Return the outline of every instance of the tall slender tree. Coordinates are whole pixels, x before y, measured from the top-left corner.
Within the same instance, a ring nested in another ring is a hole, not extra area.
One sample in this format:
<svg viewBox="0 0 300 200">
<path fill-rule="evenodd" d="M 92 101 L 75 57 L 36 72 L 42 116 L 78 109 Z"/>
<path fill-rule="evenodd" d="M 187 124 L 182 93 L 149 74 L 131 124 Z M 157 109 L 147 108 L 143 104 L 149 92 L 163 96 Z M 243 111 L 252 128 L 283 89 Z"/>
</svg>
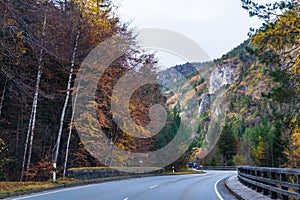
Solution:
<svg viewBox="0 0 300 200">
<path fill-rule="evenodd" d="M 72 55 L 71 64 L 70 68 L 69 77 L 67 85 L 67 91 L 65 100 L 61 115 L 60 124 L 57 140 L 56 145 L 56 150 L 54 160 L 55 165 L 56 165 L 59 153 L 59 149 L 60 145 L 61 137 L 63 129 L 64 122 L 65 116 L 66 111 L 70 96 L 71 85 L 72 81 L 73 73 L 75 64 L 75 60 L 79 42 L 81 31 L 81 19 L 79 19 L 75 41 L 74 47 Z M 72 130 L 72 126 L 71 126 L 70 129 L 70 130 L 67 143 L 67 149 L 65 157 L 66 157 L 64 167 L 63 177 L 65 177 L 66 170 L 66 166 L 68 154 L 68 152 L 70 140 Z M 72 125 L 72 122 L 74 116 L 73 112 L 75 112 L 73 109 L 72 114 L 71 121 L 71 125 Z M 73 105 L 75 109 L 75 107 L 77 105 Z"/>
<path fill-rule="evenodd" d="M 28 179 L 28 175 L 30 167 L 32 152 L 34 135 L 36 120 L 37 109 L 39 92 L 40 84 L 42 75 L 43 67 L 43 61 L 44 47 L 45 31 L 47 24 L 48 5 L 46 1 L 46 7 L 45 7 L 43 23 L 42 27 L 41 38 L 41 44 L 39 56 L 38 61 L 38 69 L 36 81 L 34 96 L 32 106 L 31 117 L 32 117 L 29 121 L 28 131 L 29 129 L 30 131 L 29 149 L 28 156 L 26 170 L 27 178 L 25 179 Z M 26 154 L 25 151 L 24 154 Z"/>
<path fill-rule="evenodd" d="M 7 84 L 8 80 L 6 78 L 5 82 L 1 97 L 0 104 L 0 118 L 1 116 L 2 110 L 5 96 Z"/>
</svg>

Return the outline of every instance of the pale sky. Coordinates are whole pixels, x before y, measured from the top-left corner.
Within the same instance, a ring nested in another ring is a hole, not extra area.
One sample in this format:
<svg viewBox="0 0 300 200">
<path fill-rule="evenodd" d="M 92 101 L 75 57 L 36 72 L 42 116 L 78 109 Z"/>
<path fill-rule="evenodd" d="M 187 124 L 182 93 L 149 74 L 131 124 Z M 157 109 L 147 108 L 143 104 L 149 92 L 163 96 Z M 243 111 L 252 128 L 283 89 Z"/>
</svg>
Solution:
<svg viewBox="0 0 300 200">
<path fill-rule="evenodd" d="M 242 4 L 240 0 L 187 0 L 183 1 L 175 0 L 117 0 L 119 4 L 119 15 L 124 22 L 131 22 L 131 27 L 142 28 L 158 28 L 171 30 L 182 34 L 196 42 L 200 46 L 202 47 L 211 59 L 218 58 L 235 47 L 248 38 L 247 34 L 250 27 L 259 28 L 262 22 L 255 18 L 250 18 L 246 10 L 242 9 Z M 158 56 L 161 60 L 161 64 L 166 65 L 173 65 L 182 63 L 186 62 L 176 58 L 174 56 L 163 53 L 159 53 Z M 268 3 L 274 2 L 274 0 L 259 0 L 259 3 Z"/>
</svg>

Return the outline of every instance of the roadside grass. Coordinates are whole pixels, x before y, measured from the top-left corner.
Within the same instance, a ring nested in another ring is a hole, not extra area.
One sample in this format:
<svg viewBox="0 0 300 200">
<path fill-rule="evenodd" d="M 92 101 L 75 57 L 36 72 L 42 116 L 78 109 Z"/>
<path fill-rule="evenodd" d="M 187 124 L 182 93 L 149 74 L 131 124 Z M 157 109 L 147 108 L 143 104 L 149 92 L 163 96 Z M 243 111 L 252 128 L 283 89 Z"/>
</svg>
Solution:
<svg viewBox="0 0 300 200">
<path fill-rule="evenodd" d="M 174 173 L 171 171 L 166 171 L 165 174 L 168 175 L 178 175 L 193 174 L 203 174 L 206 172 L 193 170 L 183 169 L 183 170 L 177 171 L 174 172 Z"/>
<path fill-rule="evenodd" d="M 139 171 L 151 171 L 164 170 L 163 168 L 157 167 L 121 167 L 116 166 L 112 167 L 89 167 L 75 168 L 71 168 L 67 170 L 70 171 L 78 171 L 91 170 L 95 171 L 108 170 L 116 170 L 128 172 L 132 172 L 133 173 Z"/>
<path fill-rule="evenodd" d="M 0 194 L 10 194 L 18 192 L 22 192 L 34 190 L 41 189 L 49 188 L 54 186 L 66 183 L 76 182 L 80 181 L 76 179 L 71 179 L 67 178 L 69 179 L 58 179 L 56 183 L 52 182 L 53 181 L 37 182 L 0 182 Z"/>
</svg>

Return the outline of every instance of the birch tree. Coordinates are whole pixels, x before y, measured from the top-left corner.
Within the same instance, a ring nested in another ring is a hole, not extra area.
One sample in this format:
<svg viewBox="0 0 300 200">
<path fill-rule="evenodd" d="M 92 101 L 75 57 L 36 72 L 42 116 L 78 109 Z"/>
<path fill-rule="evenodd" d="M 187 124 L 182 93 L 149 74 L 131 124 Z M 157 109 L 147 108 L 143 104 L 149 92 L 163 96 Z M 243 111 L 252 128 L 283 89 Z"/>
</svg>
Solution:
<svg viewBox="0 0 300 200">
<path fill-rule="evenodd" d="M 46 5 L 43 22 L 42 31 L 41 45 L 39 54 L 38 65 L 38 69 L 36 81 L 34 96 L 32 106 L 31 115 L 29 121 L 28 130 L 26 138 L 25 148 L 24 155 L 23 159 L 25 158 L 26 160 L 26 155 L 28 143 L 29 141 L 29 147 L 28 158 L 26 168 L 26 175 L 27 173 L 26 179 L 28 179 L 28 173 L 30 168 L 30 164 L 31 160 L 33 143 L 35 126 L 36 120 L 37 108 L 39 92 L 40 83 L 42 74 L 43 66 L 43 56 L 44 50 L 43 48 L 45 35 L 45 31 L 47 23 L 47 14 L 48 6 Z M 22 181 L 24 174 L 24 168 L 22 165 L 21 179 Z M 26 162 L 23 160 L 24 163 Z"/>
<path fill-rule="evenodd" d="M 75 60 L 81 31 L 81 20 L 79 20 L 78 28 L 74 46 L 71 63 L 69 77 L 67 87 L 67 91 L 65 100 L 61 115 L 60 124 L 56 145 L 56 149 L 54 161 L 55 165 L 56 165 L 58 157 L 61 138 L 64 123 L 65 115 L 66 111 L 70 96 L 70 92 L 73 74 L 75 64 Z M 65 177 L 65 173 L 66 167 L 67 157 L 69 145 L 72 130 L 72 126 L 71 125 L 68 138 L 67 147 L 66 158 L 65 162 L 64 169 L 63 177 Z M 74 115 L 74 113 L 73 115 L 74 109 L 72 113 L 72 119 Z M 71 118 L 71 124 L 72 122 L 73 118 L 72 120 Z M 73 105 L 74 107 L 76 106 L 74 105 Z"/>
<path fill-rule="evenodd" d="M 78 21 L 77 32 L 73 50 L 72 55 L 70 70 L 68 82 L 67 87 L 67 92 L 64 104 L 61 115 L 60 124 L 56 145 L 56 148 L 54 160 L 55 166 L 57 163 L 61 142 L 62 132 L 64 123 L 65 115 L 66 110 L 70 96 L 70 92 L 73 74 L 75 63 L 76 55 L 78 50 L 79 42 L 81 35 L 82 21 L 85 20 L 88 24 L 94 28 L 92 31 L 94 33 L 99 34 L 98 31 L 100 30 L 108 33 L 112 32 L 110 26 L 111 26 L 107 21 L 106 16 L 100 16 L 100 9 L 102 0 L 92 1 L 86 1 L 82 0 L 76 1 L 73 2 L 78 5 L 81 14 Z M 67 142 L 65 158 L 63 170 L 63 177 L 65 177 L 66 173 L 67 164 L 68 160 L 69 148 L 71 138 L 73 123 L 73 121 L 75 110 L 77 95 L 75 101 L 73 105 L 72 113 L 69 130 Z M 100 34 L 98 39 L 102 39 L 102 35 Z M 103 23 L 103 21 L 106 22 L 107 23 Z M 93 15 L 96 14 L 96 17 Z"/>
<path fill-rule="evenodd" d="M 2 93 L 0 104 L 0 118 L 1 116 L 2 110 L 5 96 L 7 83 L 7 79 L 6 79 Z"/>
<path fill-rule="evenodd" d="M 75 108 L 76 104 L 78 95 L 78 93 L 77 91 L 75 96 L 74 100 L 75 98 L 73 105 L 71 118 L 70 123 L 69 129 L 67 142 L 66 149 L 64 165 L 63 172 L 63 178 L 65 178 L 67 166 L 68 160 L 69 152 L 71 137 L 72 133 L 73 123 L 76 107 Z M 80 87 L 80 82 L 79 85 Z"/>
</svg>

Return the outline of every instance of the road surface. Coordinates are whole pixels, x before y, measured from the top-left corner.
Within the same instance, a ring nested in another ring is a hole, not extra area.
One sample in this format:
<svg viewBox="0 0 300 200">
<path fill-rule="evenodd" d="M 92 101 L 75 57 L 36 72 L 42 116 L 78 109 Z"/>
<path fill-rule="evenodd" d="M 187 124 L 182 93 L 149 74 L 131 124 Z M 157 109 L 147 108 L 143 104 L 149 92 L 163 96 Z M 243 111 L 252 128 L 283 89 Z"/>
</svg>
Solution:
<svg viewBox="0 0 300 200">
<path fill-rule="evenodd" d="M 160 176 L 140 178 L 109 182 L 78 187 L 49 191 L 41 193 L 18 197 L 13 198 L 11 199 L 19 200 L 23 199 L 30 200 L 85 200 L 89 199 L 94 200 L 220 200 L 235 199 L 228 194 L 230 193 L 217 184 L 220 180 L 232 175 L 236 174 L 236 172 L 224 171 L 208 171 L 204 174 L 181 175 L 171 176 Z"/>
</svg>

